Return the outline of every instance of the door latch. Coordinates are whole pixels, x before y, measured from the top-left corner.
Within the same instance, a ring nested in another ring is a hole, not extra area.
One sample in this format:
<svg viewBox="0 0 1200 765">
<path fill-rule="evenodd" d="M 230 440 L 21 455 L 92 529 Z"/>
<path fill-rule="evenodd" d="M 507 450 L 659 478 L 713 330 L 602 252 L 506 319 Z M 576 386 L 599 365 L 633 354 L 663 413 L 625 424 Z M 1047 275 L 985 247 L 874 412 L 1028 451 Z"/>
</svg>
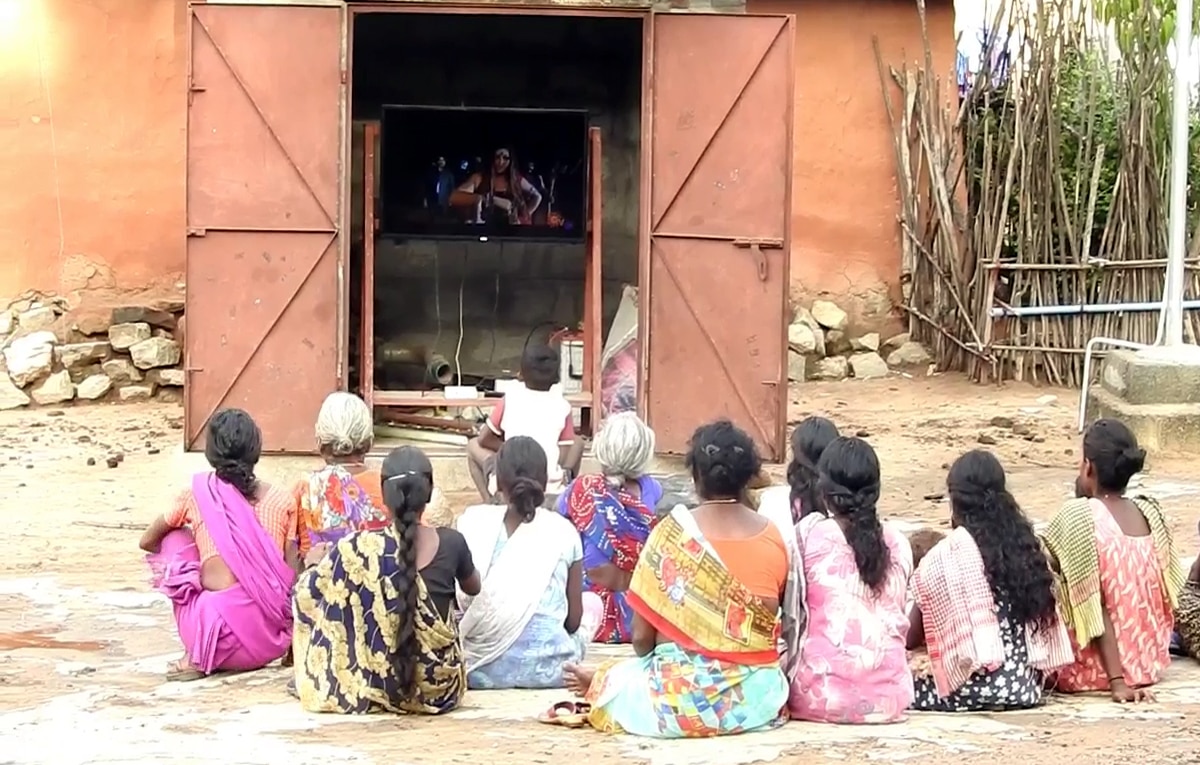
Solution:
<svg viewBox="0 0 1200 765">
<path fill-rule="evenodd" d="M 750 250 L 756 261 L 758 277 L 760 281 L 765 282 L 768 278 L 768 261 L 763 249 L 784 249 L 784 240 L 780 238 L 738 238 L 733 240 L 733 246 Z"/>
</svg>

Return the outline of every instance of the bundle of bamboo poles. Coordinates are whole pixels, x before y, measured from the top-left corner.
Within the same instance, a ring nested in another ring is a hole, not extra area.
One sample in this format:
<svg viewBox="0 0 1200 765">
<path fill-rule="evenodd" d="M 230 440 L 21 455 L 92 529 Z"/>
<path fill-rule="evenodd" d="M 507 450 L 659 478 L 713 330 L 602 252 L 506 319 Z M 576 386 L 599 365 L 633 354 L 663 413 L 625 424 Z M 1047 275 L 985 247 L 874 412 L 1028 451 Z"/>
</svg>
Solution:
<svg viewBox="0 0 1200 765">
<path fill-rule="evenodd" d="M 1064 312 L 1062 307 L 1161 302 L 1167 251 L 1167 186 L 1171 76 L 1160 15 L 1148 3 L 1115 24 L 1100 24 L 1092 6 L 1079 0 L 1015 0 L 998 12 L 978 70 L 963 93 L 954 74 L 936 70 L 926 28 L 923 62 L 888 67 L 875 46 L 883 95 L 894 130 L 900 210 L 903 302 L 914 338 L 926 344 L 941 368 L 967 371 L 974 379 L 1015 379 L 1066 385 L 1081 384 L 1084 348 L 1090 337 L 1107 336 L 1149 343 L 1157 336 L 1159 311 Z M 1195 229 L 1185 294 L 1200 296 L 1200 228 Z M 1200 329 L 1200 316 L 1189 312 L 1186 325 L 1194 338 Z M 1008 306 L 1043 315 L 994 315 Z M 925 0 L 916 3 L 925 30 Z"/>
</svg>

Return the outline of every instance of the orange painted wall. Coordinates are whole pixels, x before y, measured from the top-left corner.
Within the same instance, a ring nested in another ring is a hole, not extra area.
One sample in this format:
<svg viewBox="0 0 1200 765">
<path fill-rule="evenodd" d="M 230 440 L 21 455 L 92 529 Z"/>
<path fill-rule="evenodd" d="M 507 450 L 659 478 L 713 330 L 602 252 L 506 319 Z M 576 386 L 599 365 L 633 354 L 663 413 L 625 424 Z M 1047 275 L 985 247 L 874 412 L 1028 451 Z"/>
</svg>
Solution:
<svg viewBox="0 0 1200 765">
<path fill-rule="evenodd" d="M 907 60 L 917 62 L 924 57 L 916 0 L 748 0 L 747 13 L 788 13 L 796 15 L 796 56 L 793 212 L 791 272 L 793 300 L 807 306 L 815 297 L 831 297 L 864 326 L 887 325 L 892 301 L 899 298 L 900 252 L 896 174 L 892 131 L 883 100 L 872 39 L 878 37 L 885 63 L 897 66 Z M 956 58 L 953 4 L 947 0 L 929 0 L 927 12 L 934 66 L 951 78 Z"/>
<path fill-rule="evenodd" d="M 73 306 L 175 294 L 184 269 L 184 177 L 185 149 L 186 7 L 183 0 L 5 0 L 5 12 L 0 14 L 0 301 L 32 288 L 69 297 Z"/>
</svg>

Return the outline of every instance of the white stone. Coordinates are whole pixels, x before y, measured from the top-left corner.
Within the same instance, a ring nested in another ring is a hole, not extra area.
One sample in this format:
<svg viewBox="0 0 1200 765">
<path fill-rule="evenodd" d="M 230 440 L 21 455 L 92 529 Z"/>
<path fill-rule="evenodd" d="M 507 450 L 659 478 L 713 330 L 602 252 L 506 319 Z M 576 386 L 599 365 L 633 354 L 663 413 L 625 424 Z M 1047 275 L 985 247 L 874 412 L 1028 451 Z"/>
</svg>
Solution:
<svg viewBox="0 0 1200 765">
<path fill-rule="evenodd" d="M 791 324 L 788 328 L 788 342 L 791 349 L 802 354 L 808 354 L 816 352 L 818 345 L 813 329 L 804 323 L 798 322 Z"/>
<path fill-rule="evenodd" d="M 887 376 L 889 372 L 888 366 L 879 354 L 872 352 L 854 354 L 849 357 L 849 365 L 856 379 L 879 379 Z"/>
<path fill-rule="evenodd" d="M 144 370 L 155 368 L 172 367 L 179 363 L 181 355 L 180 346 L 175 340 L 159 337 L 152 337 L 143 340 L 131 346 L 129 352 L 134 365 L 138 368 Z"/>
<path fill-rule="evenodd" d="M 96 400 L 101 398 L 107 394 L 113 387 L 113 382 L 107 375 L 101 374 L 95 374 L 88 377 L 78 384 L 76 390 L 76 394 L 79 399 L 88 400 Z"/>
<path fill-rule="evenodd" d="M 11 334 L 15 327 L 15 321 L 13 313 L 9 310 L 0 311 L 0 335 L 6 335 Z"/>
<path fill-rule="evenodd" d="M 137 343 L 151 338 L 152 330 L 148 323 L 128 323 L 126 324 L 114 324 L 108 328 L 109 341 L 114 350 L 127 350 Z"/>
<path fill-rule="evenodd" d="M 816 344 L 813 355 L 820 357 L 826 356 L 826 349 L 824 337 L 824 331 L 821 326 L 807 309 L 801 307 L 797 309 L 793 324 L 801 324 L 808 327 L 812 331 Z"/>
<path fill-rule="evenodd" d="M 153 386 L 147 385 L 132 385 L 123 387 L 119 391 L 119 397 L 121 401 L 126 402 L 133 401 L 148 400 L 153 397 L 154 390 Z"/>
<path fill-rule="evenodd" d="M 893 350 L 911 341 L 911 334 L 908 332 L 903 332 L 888 338 L 884 341 L 883 346 L 886 349 Z"/>
<path fill-rule="evenodd" d="M 27 406 L 31 401 L 30 397 L 14 384 L 7 374 L 0 373 L 0 410 L 9 410 Z"/>
<path fill-rule="evenodd" d="M 1049 406 L 1053 404 L 1057 401 L 1057 396 L 1051 394 L 1047 394 L 1042 396 L 1037 399 L 1036 403 L 1041 406 Z"/>
<path fill-rule="evenodd" d="M 31 391 L 32 399 L 40 405 L 46 405 L 60 403 L 71 400 L 75 394 L 75 388 L 68 371 L 64 369 L 50 375 L 39 385 Z"/>
<path fill-rule="evenodd" d="M 848 314 L 834 303 L 829 301 L 819 300 L 814 302 L 811 314 L 822 327 L 833 330 L 843 330 L 848 322 Z"/>
<path fill-rule="evenodd" d="M 101 363 L 101 368 L 104 374 L 108 376 L 113 382 L 118 385 L 141 381 L 143 376 L 129 360 L 125 359 L 111 359 Z"/>
<path fill-rule="evenodd" d="M 931 358 L 925 348 L 919 343 L 912 341 L 907 341 L 890 353 L 886 362 L 891 366 L 901 367 L 908 366 L 915 366 L 929 363 Z"/>
<path fill-rule="evenodd" d="M 167 368 L 157 370 L 156 380 L 161 386 L 180 387 L 184 385 L 186 376 L 184 370 L 176 368 Z"/>
<path fill-rule="evenodd" d="M 879 333 L 871 332 L 851 340 L 851 345 L 856 350 L 874 352 L 879 351 L 881 339 Z"/>
<path fill-rule="evenodd" d="M 39 331 L 14 339 L 4 351 L 5 363 L 13 382 L 19 387 L 23 388 L 50 371 L 53 358 L 53 350 L 56 340 L 54 333 L 49 331 Z"/>
<path fill-rule="evenodd" d="M 47 329 L 52 326 L 57 319 L 57 315 L 53 308 L 46 306 L 36 306 L 19 314 L 17 318 L 17 324 L 23 331 L 33 332 Z"/>
<path fill-rule="evenodd" d="M 803 382 L 806 378 L 806 370 L 807 364 L 805 356 L 793 350 L 789 350 L 788 355 L 788 379 L 792 382 Z"/>
<path fill-rule="evenodd" d="M 838 330 L 829 330 L 824 333 L 825 339 L 826 355 L 832 356 L 837 355 L 842 355 L 851 350 L 851 344 L 844 331 Z"/>
<path fill-rule="evenodd" d="M 849 370 L 847 359 L 837 356 L 822 359 L 817 362 L 815 371 L 813 377 L 820 380 L 841 380 L 847 377 Z"/>
<path fill-rule="evenodd" d="M 87 342 L 67 344 L 58 346 L 55 350 L 55 356 L 63 367 L 73 370 L 77 368 L 90 365 L 107 358 L 110 348 L 109 343 L 105 341 L 92 341 Z"/>
</svg>

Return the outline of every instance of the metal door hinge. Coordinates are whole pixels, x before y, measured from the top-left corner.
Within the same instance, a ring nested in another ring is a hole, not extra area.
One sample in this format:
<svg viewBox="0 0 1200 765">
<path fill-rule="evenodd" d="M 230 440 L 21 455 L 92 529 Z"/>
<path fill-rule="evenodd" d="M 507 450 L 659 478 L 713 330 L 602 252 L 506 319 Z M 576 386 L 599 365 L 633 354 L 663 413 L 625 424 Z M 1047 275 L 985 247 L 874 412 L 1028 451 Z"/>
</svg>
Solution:
<svg viewBox="0 0 1200 765">
<path fill-rule="evenodd" d="M 199 237 L 201 238 L 206 236 L 206 229 L 197 227 L 188 227 L 186 233 L 188 237 Z"/>
</svg>

